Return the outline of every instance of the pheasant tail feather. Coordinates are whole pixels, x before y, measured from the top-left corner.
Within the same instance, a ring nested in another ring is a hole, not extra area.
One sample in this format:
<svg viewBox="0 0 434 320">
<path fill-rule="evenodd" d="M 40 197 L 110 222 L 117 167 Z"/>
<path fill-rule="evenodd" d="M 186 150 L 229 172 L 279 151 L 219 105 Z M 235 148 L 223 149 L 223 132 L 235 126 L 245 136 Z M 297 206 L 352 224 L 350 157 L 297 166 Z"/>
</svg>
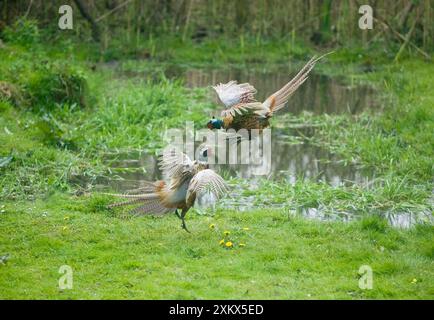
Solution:
<svg viewBox="0 0 434 320">
<path fill-rule="evenodd" d="M 129 212 L 136 215 L 141 214 L 154 214 L 158 215 L 163 214 L 168 212 L 172 209 L 166 207 L 162 204 L 160 195 L 158 190 L 161 186 L 156 184 L 146 183 L 143 187 L 132 191 L 132 193 L 136 193 L 141 191 L 144 193 L 138 194 L 106 194 L 109 195 L 124 198 L 128 199 L 128 200 L 111 204 L 107 207 L 112 208 L 130 205 L 136 204 L 140 204 L 140 206 L 133 209 Z"/>
</svg>

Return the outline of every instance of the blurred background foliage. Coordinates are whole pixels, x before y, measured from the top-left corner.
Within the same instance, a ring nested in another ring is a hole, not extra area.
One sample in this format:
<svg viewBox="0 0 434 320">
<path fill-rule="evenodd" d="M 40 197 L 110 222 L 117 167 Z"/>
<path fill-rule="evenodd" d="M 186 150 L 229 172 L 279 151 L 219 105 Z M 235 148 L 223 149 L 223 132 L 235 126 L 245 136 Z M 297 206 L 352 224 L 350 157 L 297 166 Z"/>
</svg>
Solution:
<svg viewBox="0 0 434 320">
<path fill-rule="evenodd" d="M 235 1 L 215 0 L 91 0 L 56 0 L 52 1 L 36 0 L 2 0 L 0 4 L 0 30 L 8 26 L 25 30 L 14 41 L 30 44 L 39 37 L 38 32 L 19 20 L 24 17 L 28 19 L 37 19 L 42 30 L 55 38 L 63 35 L 49 31 L 58 28 L 59 6 L 65 4 L 70 4 L 74 11 L 75 26 L 69 33 L 86 40 L 91 37 L 101 45 L 102 51 L 107 51 L 113 43 L 121 39 L 124 45 L 128 44 L 128 49 L 139 48 L 144 38 L 148 38 L 171 35 L 184 41 L 191 40 L 198 42 L 208 39 L 217 39 L 222 37 L 243 42 L 244 38 L 263 39 L 283 39 L 292 41 L 296 39 L 315 46 L 329 47 L 370 46 L 396 50 L 409 39 L 405 47 L 426 56 L 426 51 L 432 50 L 434 43 L 434 0 L 384 0 L 380 1 L 340 0 L 239 0 Z M 374 9 L 374 31 L 366 30 L 361 31 L 358 26 L 359 7 L 364 4 L 370 4 Z M 152 54 L 152 47 L 133 53 L 146 57 Z M 6 29 L 5 36 L 9 35 Z"/>
<path fill-rule="evenodd" d="M 182 70 L 199 67 L 251 69 L 258 68 L 269 71 L 296 69 L 297 61 L 304 61 L 315 53 L 336 50 L 328 58 L 330 62 L 318 65 L 315 70 L 331 76 L 345 76 L 349 84 L 360 81 L 366 81 L 381 89 L 382 94 L 395 97 L 381 117 L 368 116 L 356 118 L 307 115 L 293 116 L 294 123 L 316 122 L 322 124 L 316 139 L 351 161 L 356 158 L 365 165 L 392 172 L 386 177 L 405 177 L 406 181 L 422 181 L 424 198 L 431 189 L 432 163 L 432 64 L 425 61 L 431 59 L 434 35 L 433 0 L 363 1 L 374 7 L 374 30 L 360 30 L 358 25 L 360 1 L 240 0 L 236 1 L 206 0 L 88 0 L 54 0 L 2 0 L 0 4 L 0 113 L 0 151 L 1 195 L 10 198 L 69 189 L 74 176 L 90 177 L 93 182 L 98 176 L 112 174 L 104 159 L 105 153 L 115 150 L 156 150 L 163 146 L 161 134 L 165 129 L 179 127 L 189 120 L 201 127 L 216 108 L 206 88 L 187 89 L 182 80 L 169 76 L 174 66 Z M 73 9 L 74 24 L 72 30 L 59 30 L 59 6 L 69 3 Z"/>
</svg>

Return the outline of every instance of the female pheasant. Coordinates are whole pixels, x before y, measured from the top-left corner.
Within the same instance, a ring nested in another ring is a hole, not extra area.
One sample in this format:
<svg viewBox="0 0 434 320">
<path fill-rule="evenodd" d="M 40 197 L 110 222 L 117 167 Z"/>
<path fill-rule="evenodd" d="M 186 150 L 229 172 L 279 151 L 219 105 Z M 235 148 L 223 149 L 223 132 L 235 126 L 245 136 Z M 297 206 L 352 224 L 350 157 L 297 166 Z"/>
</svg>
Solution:
<svg viewBox="0 0 434 320">
<path fill-rule="evenodd" d="M 241 129 L 259 129 L 261 130 L 269 126 L 269 121 L 275 112 L 283 108 L 292 94 L 306 81 L 310 72 L 314 67 L 317 62 L 329 53 L 319 57 L 314 56 L 300 71 L 296 76 L 279 90 L 270 96 L 262 103 L 257 101 L 254 96 L 257 91 L 251 84 L 247 83 L 238 84 L 237 81 L 230 81 L 225 84 L 221 83 L 213 87 L 217 94 L 220 100 L 227 108 L 221 112 L 222 119 L 211 119 L 207 124 L 208 129 L 234 129 L 237 131 Z"/>
<path fill-rule="evenodd" d="M 110 208 L 134 204 L 141 204 L 132 211 L 139 214 L 150 214 L 161 215 L 173 211 L 182 221 L 182 228 L 189 232 L 186 227 L 184 218 L 189 209 L 194 205 L 197 196 L 203 192 L 210 191 L 218 198 L 226 192 L 227 188 L 223 178 L 212 170 L 208 168 L 208 147 L 202 147 L 199 151 L 199 159 L 192 161 L 188 156 L 181 152 L 171 151 L 164 152 L 159 161 L 159 166 L 163 173 L 163 180 L 154 182 L 143 182 L 144 186 L 129 193 L 125 194 L 109 194 L 111 195 L 130 199 L 129 200 L 109 205 Z M 181 213 L 177 212 L 181 209 Z"/>
</svg>

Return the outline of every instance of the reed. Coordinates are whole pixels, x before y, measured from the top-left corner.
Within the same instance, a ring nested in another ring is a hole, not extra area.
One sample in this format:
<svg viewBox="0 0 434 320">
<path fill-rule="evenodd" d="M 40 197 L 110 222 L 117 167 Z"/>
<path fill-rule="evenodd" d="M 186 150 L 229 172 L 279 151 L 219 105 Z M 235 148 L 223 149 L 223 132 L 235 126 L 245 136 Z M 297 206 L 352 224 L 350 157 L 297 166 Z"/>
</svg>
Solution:
<svg viewBox="0 0 434 320">
<path fill-rule="evenodd" d="M 354 0 L 325 1 L 277 0 L 226 1 L 222 0 L 149 0 L 145 1 L 135 0 L 108 0 L 102 1 L 90 0 L 85 2 L 86 10 L 96 20 L 101 32 L 109 35 L 103 35 L 102 39 L 121 38 L 127 42 L 138 43 L 141 37 L 151 34 L 170 34 L 179 36 L 184 40 L 190 37 L 197 39 L 222 36 L 238 38 L 240 33 L 255 37 L 292 39 L 294 35 L 305 41 L 310 41 L 317 45 L 329 45 L 367 44 L 374 42 L 402 45 L 405 40 L 401 39 L 390 30 L 384 30 L 384 22 L 397 32 L 405 36 L 414 23 L 415 27 L 411 40 L 415 45 L 425 51 L 432 50 L 434 45 L 433 0 L 416 1 L 404 0 L 364 1 L 363 4 L 370 4 L 374 9 L 374 16 L 380 20 L 376 20 L 372 31 L 361 31 L 358 26 L 360 1 Z M 51 1 L 35 0 L 30 6 L 28 0 L 4 1 L 0 3 L 1 28 L 24 16 L 38 20 L 43 27 L 57 28 L 58 7 L 66 1 L 60 0 Z M 84 24 L 87 34 L 91 35 L 91 28 L 76 10 L 75 19 L 81 29 Z M 75 1 L 70 1 L 75 10 Z M 420 19 L 415 24 L 418 14 Z"/>
</svg>

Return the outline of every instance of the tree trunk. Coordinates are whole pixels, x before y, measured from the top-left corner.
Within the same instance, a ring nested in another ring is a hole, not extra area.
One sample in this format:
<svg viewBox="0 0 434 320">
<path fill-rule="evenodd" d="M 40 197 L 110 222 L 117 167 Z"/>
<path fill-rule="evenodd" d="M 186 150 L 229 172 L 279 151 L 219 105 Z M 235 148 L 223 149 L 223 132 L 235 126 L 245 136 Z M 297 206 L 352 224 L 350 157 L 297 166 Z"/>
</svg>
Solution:
<svg viewBox="0 0 434 320">
<path fill-rule="evenodd" d="M 90 14 L 86 6 L 83 2 L 82 0 L 74 0 L 74 1 L 83 17 L 90 23 L 92 30 L 92 36 L 95 41 L 99 42 L 100 40 L 100 32 L 99 27 L 94 19 Z"/>
</svg>

